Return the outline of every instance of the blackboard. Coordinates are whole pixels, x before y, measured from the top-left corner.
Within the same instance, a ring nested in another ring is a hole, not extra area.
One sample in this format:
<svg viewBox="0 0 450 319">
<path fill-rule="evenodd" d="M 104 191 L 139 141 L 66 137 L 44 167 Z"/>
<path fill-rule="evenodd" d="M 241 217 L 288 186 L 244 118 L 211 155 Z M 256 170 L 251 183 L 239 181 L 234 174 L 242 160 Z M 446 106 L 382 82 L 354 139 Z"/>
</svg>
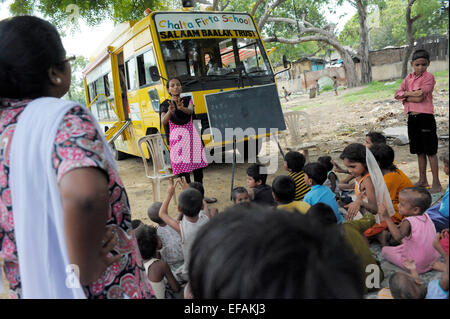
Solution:
<svg viewBox="0 0 450 319">
<path fill-rule="evenodd" d="M 278 131 L 286 130 L 286 127 L 277 90 L 275 84 L 273 84 L 240 89 L 204 95 L 210 127 L 220 130 L 222 141 L 230 134 L 226 132 L 226 128 L 241 128 L 245 131 L 246 129 L 253 128 L 257 134 L 259 129 L 265 129 L 268 134 L 272 128 Z M 212 129 L 214 143 L 220 141 L 220 139 Z"/>
</svg>

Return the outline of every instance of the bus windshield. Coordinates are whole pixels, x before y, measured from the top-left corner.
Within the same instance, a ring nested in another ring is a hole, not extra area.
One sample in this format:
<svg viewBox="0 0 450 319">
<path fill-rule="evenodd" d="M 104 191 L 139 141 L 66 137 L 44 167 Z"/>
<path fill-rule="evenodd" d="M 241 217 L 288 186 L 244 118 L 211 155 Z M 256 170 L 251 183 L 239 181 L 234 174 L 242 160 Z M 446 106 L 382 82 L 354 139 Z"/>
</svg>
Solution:
<svg viewBox="0 0 450 319">
<path fill-rule="evenodd" d="M 234 38 L 209 38 L 205 39 L 174 40 L 161 42 L 161 49 L 165 63 L 168 77 L 178 76 L 191 91 L 207 89 L 233 87 L 237 85 L 240 80 L 242 85 L 246 85 L 265 84 L 273 82 L 273 75 L 266 55 L 259 39 Z"/>
</svg>

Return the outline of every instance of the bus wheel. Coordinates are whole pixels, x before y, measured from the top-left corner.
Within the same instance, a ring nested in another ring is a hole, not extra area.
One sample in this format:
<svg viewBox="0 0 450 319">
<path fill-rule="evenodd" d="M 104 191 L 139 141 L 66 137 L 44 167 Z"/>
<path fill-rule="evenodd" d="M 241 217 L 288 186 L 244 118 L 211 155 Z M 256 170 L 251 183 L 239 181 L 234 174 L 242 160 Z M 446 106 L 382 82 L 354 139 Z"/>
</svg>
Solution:
<svg viewBox="0 0 450 319">
<path fill-rule="evenodd" d="M 125 159 L 127 154 L 123 152 L 117 150 L 115 147 L 114 143 L 109 143 L 110 148 L 112 153 L 115 160 L 118 161 Z"/>
<path fill-rule="evenodd" d="M 260 152 L 261 150 L 263 141 L 259 139 L 257 140 L 252 140 L 251 139 L 250 144 L 248 140 L 241 143 L 238 143 L 236 147 L 240 155 L 243 156 L 244 160 L 248 161 L 249 160 L 252 162 L 256 162 L 256 158 Z"/>
</svg>

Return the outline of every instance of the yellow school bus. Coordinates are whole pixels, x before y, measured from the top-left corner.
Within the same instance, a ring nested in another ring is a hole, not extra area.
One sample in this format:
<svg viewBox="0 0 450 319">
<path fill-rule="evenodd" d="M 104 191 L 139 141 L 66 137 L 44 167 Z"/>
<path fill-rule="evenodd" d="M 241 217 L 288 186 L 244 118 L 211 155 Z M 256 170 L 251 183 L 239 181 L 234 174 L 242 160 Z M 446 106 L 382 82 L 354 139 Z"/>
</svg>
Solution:
<svg viewBox="0 0 450 319">
<path fill-rule="evenodd" d="M 121 159 L 125 153 L 140 156 L 136 141 L 143 136 L 165 131 L 161 124 L 159 111 L 160 103 L 169 97 L 166 87 L 167 79 L 176 75 L 183 82 L 183 96 L 190 95 L 194 101 L 196 118 L 201 124 L 202 138 L 207 149 L 220 147 L 232 141 L 214 141 L 208 132 L 209 124 L 205 95 L 248 87 L 261 86 L 275 83 L 274 73 L 259 32 L 252 17 L 247 13 L 180 11 L 171 12 L 152 12 L 140 21 L 131 21 L 118 25 L 100 45 L 91 61 L 83 71 L 83 77 L 87 104 L 105 132 L 107 139 L 115 149 L 116 159 Z"/>
</svg>

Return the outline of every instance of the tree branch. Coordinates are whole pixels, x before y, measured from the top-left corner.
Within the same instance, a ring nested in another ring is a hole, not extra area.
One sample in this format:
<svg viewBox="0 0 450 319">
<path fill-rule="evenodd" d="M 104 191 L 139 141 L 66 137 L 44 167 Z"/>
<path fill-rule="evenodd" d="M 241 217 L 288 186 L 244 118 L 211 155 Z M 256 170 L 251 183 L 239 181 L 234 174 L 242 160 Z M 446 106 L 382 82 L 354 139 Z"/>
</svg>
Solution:
<svg viewBox="0 0 450 319">
<path fill-rule="evenodd" d="M 217 11 L 218 7 L 219 0 L 213 0 L 212 6 L 213 10 L 213 11 Z"/>
<path fill-rule="evenodd" d="M 230 4 L 230 0 L 226 0 L 228 1 L 222 6 L 221 5 L 220 11 L 224 11 L 228 6 Z"/>
<path fill-rule="evenodd" d="M 276 0 L 269 8 L 268 7 L 259 21 L 258 26 L 259 30 L 262 30 L 263 26 L 266 24 L 267 20 L 274 9 L 282 3 L 286 1 L 287 0 Z"/>
<path fill-rule="evenodd" d="M 254 16 L 258 8 L 264 0 L 258 0 L 253 7 L 251 13 L 252 16 Z"/>
</svg>

